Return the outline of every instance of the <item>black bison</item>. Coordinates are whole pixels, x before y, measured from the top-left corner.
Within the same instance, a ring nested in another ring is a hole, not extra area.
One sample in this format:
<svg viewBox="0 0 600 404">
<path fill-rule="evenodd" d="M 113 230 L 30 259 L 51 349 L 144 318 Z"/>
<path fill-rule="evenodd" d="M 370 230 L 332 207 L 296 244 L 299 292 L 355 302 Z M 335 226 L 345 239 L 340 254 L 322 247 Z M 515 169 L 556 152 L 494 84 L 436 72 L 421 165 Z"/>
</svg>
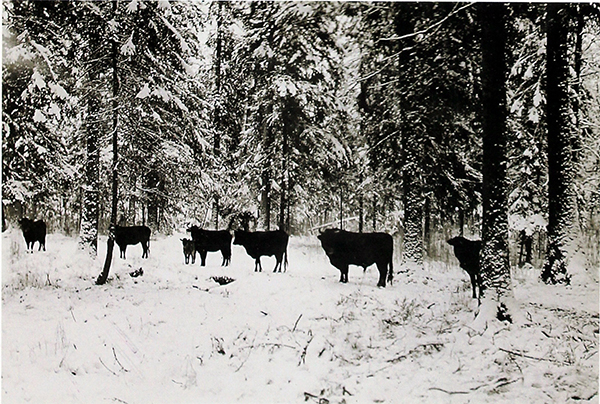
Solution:
<svg viewBox="0 0 600 404">
<path fill-rule="evenodd" d="M 191 263 L 193 264 L 195 263 L 196 251 L 195 244 L 193 240 L 188 239 L 184 238 L 185 239 L 181 239 L 183 245 L 183 249 L 185 261 L 186 266 L 189 263 L 191 257 Z"/>
<path fill-rule="evenodd" d="M 128 245 L 134 245 L 141 243 L 143 249 L 142 258 L 148 258 L 149 246 L 149 242 L 151 231 L 149 227 L 145 226 L 132 226 L 128 227 L 116 225 L 115 226 L 111 225 L 109 229 L 109 234 L 120 248 L 120 258 L 126 259 L 126 249 Z"/>
<path fill-rule="evenodd" d="M 281 271 L 284 262 L 283 260 L 285 254 L 285 264 L 284 271 L 287 271 L 287 248 L 289 236 L 284 230 L 270 231 L 266 231 L 249 232 L 241 230 L 235 230 L 234 244 L 243 246 L 249 256 L 255 259 L 255 271 L 262 271 L 262 266 L 260 260 L 260 256 L 275 256 L 276 260 L 276 264 L 273 272 Z"/>
<path fill-rule="evenodd" d="M 336 229 L 328 229 L 317 236 L 332 265 L 341 271 L 340 282 L 348 283 L 348 268 L 350 264 L 360 266 L 365 269 L 374 263 L 376 264 L 380 275 L 377 287 L 386 287 L 386 275 L 388 283 L 392 284 L 393 278 L 393 240 L 392 236 L 386 233 L 357 233 Z"/>
<path fill-rule="evenodd" d="M 448 240 L 447 243 L 454 247 L 454 253 L 460 264 L 460 267 L 464 269 L 468 274 L 470 278 L 472 286 L 472 297 L 477 299 L 476 287 L 479 287 L 479 295 L 481 292 L 480 265 L 480 260 L 481 240 L 470 240 L 460 236 Z"/>
<path fill-rule="evenodd" d="M 28 218 L 21 218 L 18 222 L 21 228 L 26 242 L 27 250 L 33 252 L 34 243 L 37 241 L 39 243 L 38 252 L 42 249 L 46 251 L 45 245 L 46 231 L 46 223 L 42 220 L 34 221 Z"/>
<path fill-rule="evenodd" d="M 224 230 L 218 231 L 204 230 L 195 225 L 186 230 L 190 233 L 195 245 L 195 249 L 199 252 L 201 259 L 201 266 L 206 266 L 206 260 L 207 252 L 221 251 L 222 257 L 222 266 L 228 266 L 231 260 L 231 243 L 232 237 L 229 231 Z"/>
</svg>

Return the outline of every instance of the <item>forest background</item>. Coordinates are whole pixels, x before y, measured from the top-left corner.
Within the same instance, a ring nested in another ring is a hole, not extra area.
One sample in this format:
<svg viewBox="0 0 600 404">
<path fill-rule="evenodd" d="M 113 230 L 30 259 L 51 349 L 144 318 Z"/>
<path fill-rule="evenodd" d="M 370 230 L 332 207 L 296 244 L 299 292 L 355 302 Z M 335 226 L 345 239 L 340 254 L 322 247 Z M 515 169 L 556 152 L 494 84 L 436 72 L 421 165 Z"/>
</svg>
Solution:
<svg viewBox="0 0 600 404">
<path fill-rule="evenodd" d="M 483 133 L 481 19 L 472 3 L 248 2 L 65 2 L 3 1 L 2 224 L 4 230 L 23 216 L 45 220 L 49 232 L 78 236 L 82 247 L 96 255 L 98 234 L 106 234 L 111 221 L 123 225 L 145 224 L 164 235 L 193 223 L 220 229 L 248 226 L 254 229 L 283 228 L 292 234 L 310 234 L 328 225 L 358 231 L 387 231 L 395 236 L 404 263 L 448 257 L 447 239 L 456 235 L 479 237 L 482 223 Z M 598 269 L 600 233 L 600 52 L 598 6 L 579 4 L 514 4 L 506 6 L 506 155 L 501 157 L 506 168 L 505 190 L 512 264 L 542 266 L 549 256 L 548 227 L 552 201 L 560 203 L 569 220 L 561 224 L 569 246 L 586 253 L 586 267 Z M 556 171 L 548 121 L 547 87 L 561 78 L 546 72 L 552 27 L 560 33 L 566 95 L 561 106 L 569 117 L 558 133 L 563 166 Z M 566 188 L 558 191 L 551 185 L 557 175 Z"/>
</svg>

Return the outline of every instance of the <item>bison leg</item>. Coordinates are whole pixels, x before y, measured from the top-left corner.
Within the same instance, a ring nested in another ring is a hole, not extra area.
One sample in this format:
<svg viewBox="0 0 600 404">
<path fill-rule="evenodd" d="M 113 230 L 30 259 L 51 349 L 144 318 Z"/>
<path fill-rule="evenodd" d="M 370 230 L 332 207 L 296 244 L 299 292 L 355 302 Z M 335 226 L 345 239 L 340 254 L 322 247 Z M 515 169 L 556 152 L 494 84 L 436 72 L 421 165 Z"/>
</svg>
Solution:
<svg viewBox="0 0 600 404">
<path fill-rule="evenodd" d="M 221 250 L 222 254 L 222 265 L 220 266 L 225 266 L 229 265 L 231 254 L 231 252 L 226 250 Z"/>
<path fill-rule="evenodd" d="M 143 253 L 142 254 L 142 258 L 148 258 L 149 246 L 149 241 L 145 242 L 142 242 Z"/>
<path fill-rule="evenodd" d="M 274 268 L 274 273 L 277 272 L 277 271 L 279 267 L 279 272 L 281 272 L 281 269 L 283 258 L 282 256 L 277 256 L 276 254 L 276 264 Z"/>
<path fill-rule="evenodd" d="M 477 298 L 476 288 L 477 284 L 477 274 L 471 273 L 469 273 L 470 278 L 472 286 L 472 296 L 473 298 Z"/>
<path fill-rule="evenodd" d="M 195 258 L 196 254 L 195 251 L 192 255 L 191 253 L 191 260 L 192 266 L 195 262 Z"/>
<path fill-rule="evenodd" d="M 386 285 L 387 267 L 387 263 L 382 263 L 378 262 L 377 265 L 378 271 L 379 269 L 380 276 L 379 280 L 377 284 L 378 287 L 385 287 Z"/>
<path fill-rule="evenodd" d="M 227 249 L 221 253 L 223 253 L 223 266 L 227 266 L 230 264 L 231 258 L 231 250 L 229 249 Z"/>
<path fill-rule="evenodd" d="M 260 260 L 260 257 L 259 257 L 255 259 L 255 272 L 262 272 L 262 268 Z"/>
<path fill-rule="evenodd" d="M 186 265 L 189 264 L 189 259 L 190 259 L 189 255 L 185 254 L 184 257 L 185 263 Z"/>
<path fill-rule="evenodd" d="M 199 265 L 203 266 L 206 266 L 206 264 L 207 250 L 200 250 L 199 254 L 200 252 L 201 264 Z"/>
<path fill-rule="evenodd" d="M 348 281 L 348 266 L 346 266 L 339 269 L 341 273 L 340 282 L 345 283 L 349 282 Z"/>
<path fill-rule="evenodd" d="M 127 245 L 124 245 L 122 248 L 120 245 L 120 258 L 125 259 L 126 259 L 126 251 Z"/>
</svg>

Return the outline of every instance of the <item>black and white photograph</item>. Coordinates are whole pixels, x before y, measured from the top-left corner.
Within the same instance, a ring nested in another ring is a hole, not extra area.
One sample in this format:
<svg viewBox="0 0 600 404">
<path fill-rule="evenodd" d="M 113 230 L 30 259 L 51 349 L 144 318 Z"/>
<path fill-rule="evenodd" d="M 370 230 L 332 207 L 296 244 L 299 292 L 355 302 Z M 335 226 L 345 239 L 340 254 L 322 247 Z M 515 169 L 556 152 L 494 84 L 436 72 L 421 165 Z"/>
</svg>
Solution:
<svg viewBox="0 0 600 404">
<path fill-rule="evenodd" d="M 310 404 L 483 403 L 599 403 L 600 275 L 600 3 L 580 2 L 228 1 L 113 0 L 86 1 L 2 0 L 2 72 L 1 403 L 69 404 L 304 403 Z"/>
</svg>

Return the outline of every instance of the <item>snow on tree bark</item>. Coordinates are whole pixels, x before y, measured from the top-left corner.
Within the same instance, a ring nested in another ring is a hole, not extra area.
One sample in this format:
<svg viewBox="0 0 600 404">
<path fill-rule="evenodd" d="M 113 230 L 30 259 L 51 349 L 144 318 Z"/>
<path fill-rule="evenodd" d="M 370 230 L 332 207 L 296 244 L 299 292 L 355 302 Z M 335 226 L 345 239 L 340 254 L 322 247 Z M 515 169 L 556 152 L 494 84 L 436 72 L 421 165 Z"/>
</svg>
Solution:
<svg viewBox="0 0 600 404">
<path fill-rule="evenodd" d="M 119 77 L 118 64 L 118 42 L 113 38 L 111 42 L 112 76 L 112 160 L 111 209 L 110 222 L 112 227 L 117 224 L 118 194 L 118 121 L 119 117 L 118 110 Z M 96 284 L 101 285 L 106 283 L 111 266 L 115 241 L 112 237 L 108 237 L 107 244 L 107 250 L 103 270 L 97 279 Z M 112 11 L 115 15 L 118 7 L 118 2 L 113 0 L 112 5 Z"/>
<path fill-rule="evenodd" d="M 506 6 L 499 3 L 480 4 L 478 10 L 481 29 L 482 66 L 481 71 L 482 99 L 483 161 L 483 193 L 482 248 L 480 258 L 482 284 L 481 289 L 482 306 L 475 323 L 484 324 L 494 316 L 499 319 L 512 321 L 516 313 L 516 306 L 512 289 L 509 264 L 508 237 L 507 170 L 507 149 L 506 66 L 505 56 L 506 32 L 505 20 Z"/>
<path fill-rule="evenodd" d="M 548 135 L 548 170 L 549 177 L 548 190 L 549 196 L 547 233 L 548 232 L 547 258 L 541 276 L 542 280 L 548 284 L 569 283 L 571 278 L 567 273 L 567 250 L 572 225 L 575 218 L 575 201 L 573 152 L 572 145 L 574 134 L 571 118 L 571 108 L 569 96 L 569 87 L 568 38 L 570 27 L 569 5 L 554 3 L 548 5 L 547 28 L 547 78 L 546 82 Z"/>
<path fill-rule="evenodd" d="M 402 259 L 403 265 L 410 267 L 415 267 L 423 265 L 423 215 L 424 199 L 422 189 L 422 170 L 421 165 L 423 149 L 422 141 L 414 129 L 410 128 L 403 138 L 403 143 L 405 166 L 403 172 L 403 177 L 404 227 L 403 255 Z"/>
<path fill-rule="evenodd" d="M 97 254 L 98 226 L 99 214 L 99 182 L 100 168 L 99 139 L 100 123 L 99 125 L 100 99 L 96 87 L 97 74 L 91 66 L 87 76 L 90 92 L 87 99 L 87 114 L 85 119 L 86 145 L 85 182 L 83 186 L 83 195 L 82 210 L 79 243 L 80 247 L 89 252 L 90 256 L 95 258 Z"/>
</svg>

